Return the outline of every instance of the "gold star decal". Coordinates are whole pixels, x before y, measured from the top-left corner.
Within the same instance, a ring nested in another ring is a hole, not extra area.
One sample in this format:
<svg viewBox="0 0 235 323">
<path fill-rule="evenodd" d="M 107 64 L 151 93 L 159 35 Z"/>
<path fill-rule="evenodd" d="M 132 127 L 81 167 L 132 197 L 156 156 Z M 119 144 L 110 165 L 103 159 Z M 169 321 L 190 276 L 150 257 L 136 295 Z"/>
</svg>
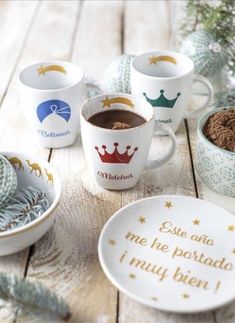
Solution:
<svg viewBox="0 0 235 323">
<path fill-rule="evenodd" d="M 233 225 L 229 225 L 227 228 L 227 230 L 233 232 L 235 230 L 235 226 Z"/>
<path fill-rule="evenodd" d="M 38 75 L 45 75 L 45 73 L 51 71 L 55 71 L 60 72 L 66 74 L 66 71 L 64 67 L 59 65 L 53 65 L 45 66 L 45 68 L 42 64 L 38 69 L 37 67 Z"/>
<path fill-rule="evenodd" d="M 146 223 L 145 220 L 145 218 L 141 216 L 138 218 L 138 220 L 141 224 Z"/>
<path fill-rule="evenodd" d="M 115 240 L 111 239 L 109 239 L 108 243 L 113 246 L 117 244 L 116 243 Z"/>
<path fill-rule="evenodd" d="M 162 62 L 160 61 L 169 62 L 175 64 L 177 64 L 177 62 L 175 58 L 171 56 L 164 55 L 160 56 L 157 56 L 153 55 L 153 56 L 149 58 L 149 62 L 150 66 L 152 64 L 157 64 L 157 62 Z"/>
<path fill-rule="evenodd" d="M 159 299 L 156 297 L 151 297 L 151 300 L 156 301 Z"/>
<path fill-rule="evenodd" d="M 154 55 L 153 56 L 149 58 L 149 64 L 156 64 L 158 61 L 158 57 Z"/>
<path fill-rule="evenodd" d="M 186 293 L 181 296 L 185 299 L 187 299 L 191 296 L 190 295 Z"/>
<path fill-rule="evenodd" d="M 171 202 L 170 201 L 166 201 L 164 206 L 169 209 L 170 208 L 173 206 Z"/>
<path fill-rule="evenodd" d="M 194 225 L 199 225 L 200 223 L 201 222 L 197 219 L 193 220 L 195 221 L 192 221 Z"/>
<path fill-rule="evenodd" d="M 131 273 L 130 272 L 129 276 L 131 279 L 135 279 L 136 277 L 137 276 L 133 274 Z"/>
<path fill-rule="evenodd" d="M 108 97 L 107 95 L 106 97 L 103 101 L 102 99 L 101 101 L 103 105 L 102 107 L 107 107 L 105 106 L 110 107 L 111 105 L 111 103 L 109 98 Z"/>
<path fill-rule="evenodd" d="M 43 74 L 44 76 L 46 72 L 43 66 L 41 65 L 38 69 L 37 67 L 38 75 L 39 75 Z"/>
<path fill-rule="evenodd" d="M 107 95 L 106 98 L 102 100 L 101 101 L 103 109 L 105 107 L 109 107 L 107 108 L 111 107 L 112 104 L 122 104 L 127 106 L 131 108 L 134 108 L 134 104 L 129 98 L 123 97 L 115 97 L 109 98 Z"/>
</svg>

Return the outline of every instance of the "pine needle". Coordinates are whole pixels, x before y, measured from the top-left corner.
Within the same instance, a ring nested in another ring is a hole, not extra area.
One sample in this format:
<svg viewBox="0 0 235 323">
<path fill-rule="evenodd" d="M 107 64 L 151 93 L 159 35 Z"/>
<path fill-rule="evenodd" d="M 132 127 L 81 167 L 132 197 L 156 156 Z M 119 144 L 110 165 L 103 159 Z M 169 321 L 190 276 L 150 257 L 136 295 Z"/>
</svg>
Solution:
<svg viewBox="0 0 235 323">
<path fill-rule="evenodd" d="M 208 1 L 200 0 L 187 0 L 186 7 L 186 13 L 185 18 L 181 23 L 181 27 L 182 35 L 186 36 L 195 31 L 199 30 L 203 30 L 211 34 L 214 39 L 224 48 L 226 49 L 228 56 L 228 60 L 227 65 L 230 71 L 235 75 L 235 57 L 234 53 L 235 49 L 235 30 L 234 26 L 235 14 L 235 1 L 233 0 Z"/>
<path fill-rule="evenodd" d="M 46 197 L 44 192 L 38 189 L 28 186 L 15 194 L 10 200 L 0 211 L 0 232 L 8 231 L 20 227 L 29 223 L 34 220 L 40 216 L 48 209 L 50 204 Z"/>
<path fill-rule="evenodd" d="M 49 290 L 39 282 L 33 283 L 20 278 L 15 275 L 11 274 L 0 273 L 0 298 L 6 302 L 10 302 L 12 306 L 16 307 L 20 310 L 28 313 L 40 315 L 44 315 L 55 316 L 59 318 L 64 321 L 68 321 L 71 315 L 68 304 L 61 298 L 59 297 L 53 292 Z"/>
</svg>

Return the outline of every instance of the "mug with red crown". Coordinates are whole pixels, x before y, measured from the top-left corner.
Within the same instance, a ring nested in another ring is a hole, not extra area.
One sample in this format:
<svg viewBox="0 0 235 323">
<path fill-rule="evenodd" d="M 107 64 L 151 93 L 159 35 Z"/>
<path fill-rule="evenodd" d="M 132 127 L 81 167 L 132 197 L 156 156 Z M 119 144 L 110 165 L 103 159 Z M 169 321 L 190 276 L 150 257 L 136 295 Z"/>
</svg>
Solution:
<svg viewBox="0 0 235 323">
<path fill-rule="evenodd" d="M 176 145 L 175 136 L 173 132 L 170 128 L 160 124 L 154 120 L 154 112 L 152 106 L 142 98 L 132 96 L 128 94 L 120 93 L 113 93 L 111 94 L 103 94 L 92 98 L 86 101 L 81 110 L 81 132 L 84 151 L 88 165 L 94 176 L 98 184 L 103 188 L 115 190 L 129 189 L 135 185 L 139 179 L 141 173 L 144 168 L 156 168 L 161 166 L 171 159 L 174 154 Z M 144 123 L 138 126 L 125 129 L 109 129 L 98 126 L 90 122 L 91 117 L 103 111 L 114 111 L 112 110 L 130 111 L 144 118 Z M 149 152 L 153 134 L 156 128 L 166 132 L 171 137 L 171 145 L 166 155 L 151 161 L 147 159 Z"/>
</svg>

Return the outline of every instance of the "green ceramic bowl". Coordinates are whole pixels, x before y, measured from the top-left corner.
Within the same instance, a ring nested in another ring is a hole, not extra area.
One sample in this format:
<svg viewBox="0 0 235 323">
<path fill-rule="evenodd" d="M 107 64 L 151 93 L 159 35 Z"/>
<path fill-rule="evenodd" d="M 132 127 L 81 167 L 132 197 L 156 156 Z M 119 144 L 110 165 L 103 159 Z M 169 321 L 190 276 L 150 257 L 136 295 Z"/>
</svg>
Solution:
<svg viewBox="0 0 235 323">
<path fill-rule="evenodd" d="M 203 115 L 200 119 L 198 123 L 197 131 L 196 150 L 196 169 L 199 176 L 204 183 L 211 189 L 220 193 L 224 195 L 231 196 L 235 196 L 235 152 L 228 151 L 224 149 L 218 147 L 208 140 L 204 135 L 202 130 L 206 122 L 210 116 L 219 111 L 226 109 L 234 109 L 234 107 L 220 107 L 222 108 L 215 109 Z"/>
</svg>

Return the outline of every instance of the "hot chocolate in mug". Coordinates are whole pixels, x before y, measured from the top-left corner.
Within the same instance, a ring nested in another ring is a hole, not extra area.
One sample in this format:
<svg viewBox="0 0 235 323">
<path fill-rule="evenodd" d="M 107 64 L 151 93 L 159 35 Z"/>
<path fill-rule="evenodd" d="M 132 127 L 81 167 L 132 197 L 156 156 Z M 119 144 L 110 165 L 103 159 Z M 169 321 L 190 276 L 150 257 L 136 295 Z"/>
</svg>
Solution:
<svg viewBox="0 0 235 323">
<path fill-rule="evenodd" d="M 85 98 L 85 89 L 83 71 L 76 65 L 68 62 L 58 61 L 46 61 L 26 67 L 19 75 L 21 100 L 21 105 L 25 116 L 29 124 L 33 130 L 42 146 L 50 148 L 56 148 L 70 145 L 74 142 L 79 130 L 79 120 L 80 108 Z"/>
<path fill-rule="evenodd" d="M 194 74 L 194 63 L 190 58 L 178 53 L 170 51 L 157 51 L 153 52 L 145 53 L 135 57 L 131 65 L 131 77 L 130 81 L 132 94 L 143 98 L 153 106 L 155 118 L 160 123 L 169 125 L 173 129 L 174 133 L 178 128 L 183 118 L 190 117 L 194 117 L 204 110 L 210 103 L 213 95 L 212 87 L 209 81 L 203 76 Z M 192 93 L 192 86 L 193 82 L 199 82 L 204 84 L 208 91 L 208 95 L 205 103 L 192 112 L 188 112 L 189 101 Z"/>
<path fill-rule="evenodd" d="M 160 167 L 171 159 L 175 151 L 176 145 L 175 136 L 173 132 L 170 128 L 155 122 L 153 109 L 151 105 L 143 99 L 128 94 L 118 93 L 111 94 L 105 94 L 94 97 L 86 101 L 82 107 L 80 116 L 81 124 L 81 131 L 83 147 L 88 165 L 94 176 L 98 184 L 103 188 L 115 190 L 127 189 L 133 187 L 137 182 L 144 167 L 151 168 Z M 111 111 L 117 110 L 133 112 L 145 119 L 143 124 L 130 128 L 118 130 L 104 128 L 94 124 L 89 121 L 91 117 L 97 114 L 108 110 Z M 164 156 L 157 156 L 157 160 L 147 161 L 154 129 L 159 129 L 170 136 L 171 140 L 171 145 L 168 153 Z"/>
</svg>

